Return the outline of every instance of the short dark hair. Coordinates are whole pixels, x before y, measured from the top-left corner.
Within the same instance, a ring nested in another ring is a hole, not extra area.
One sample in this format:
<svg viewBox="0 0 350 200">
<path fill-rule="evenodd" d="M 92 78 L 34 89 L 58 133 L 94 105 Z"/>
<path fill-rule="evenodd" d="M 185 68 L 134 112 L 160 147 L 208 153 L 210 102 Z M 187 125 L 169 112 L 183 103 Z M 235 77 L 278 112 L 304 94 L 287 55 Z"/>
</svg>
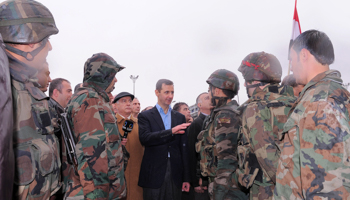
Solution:
<svg viewBox="0 0 350 200">
<path fill-rule="evenodd" d="M 208 92 L 204 92 L 200 94 L 199 94 L 197 98 L 196 99 L 196 105 L 198 105 L 201 95 L 206 94 L 208 94 Z"/>
<path fill-rule="evenodd" d="M 286 76 L 283 80 L 281 84 L 283 86 L 287 86 L 296 87 L 298 85 L 295 78 L 293 74 L 289 74 L 291 75 Z"/>
<path fill-rule="evenodd" d="M 78 83 L 75 87 L 74 89 L 74 93 L 80 88 L 82 83 Z"/>
<path fill-rule="evenodd" d="M 171 80 L 165 79 L 161 79 L 157 81 L 156 86 L 156 90 L 161 91 L 162 87 L 163 84 L 168 85 L 173 85 L 173 82 Z"/>
<path fill-rule="evenodd" d="M 175 104 L 173 108 L 173 110 L 178 111 L 179 112 L 182 105 L 186 105 L 187 107 L 189 106 L 185 103 L 183 102 L 179 102 Z"/>
<path fill-rule="evenodd" d="M 222 89 L 223 93 L 230 99 L 233 99 L 236 94 L 237 93 L 231 90 Z"/>
<path fill-rule="evenodd" d="M 61 93 L 62 93 L 62 89 L 63 85 L 62 84 L 64 81 L 70 83 L 69 81 L 63 78 L 55 78 L 57 79 L 53 79 L 49 86 L 49 97 L 53 97 L 52 96 L 54 89 L 56 89 Z"/>
<path fill-rule="evenodd" d="M 144 108 L 141 112 L 144 112 L 153 108 L 152 106 L 148 106 Z"/>
<path fill-rule="evenodd" d="M 334 51 L 332 43 L 327 35 L 323 32 L 316 30 L 309 30 L 304 32 L 296 38 L 293 44 L 292 48 L 299 54 L 301 50 L 305 48 L 306 49 L 314 56 L 317 61 L 323 65 L 329 65 L 333 63 L 334 61 L 335 56 L 334 55 Z"/>
<path fill-rule="evenodd" d="M 223 89 L 221 89 L 226 96 L 227 98 L 232 99 L 233 99 L 236 94 L 237 93 L 231 90 Z M 213 89 L 218 88 L 214 86 L 210 84 L 209 84 L 209 90 L 211 91 Z M 218 89 L 220 89 L 219 87 Z"/>
</svg>

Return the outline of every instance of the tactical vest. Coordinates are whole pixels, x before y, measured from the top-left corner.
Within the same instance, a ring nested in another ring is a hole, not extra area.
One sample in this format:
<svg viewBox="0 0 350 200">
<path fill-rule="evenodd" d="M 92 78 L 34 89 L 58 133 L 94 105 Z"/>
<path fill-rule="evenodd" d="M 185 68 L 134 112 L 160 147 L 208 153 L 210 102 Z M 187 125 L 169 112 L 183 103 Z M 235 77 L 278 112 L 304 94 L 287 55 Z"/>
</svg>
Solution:
<svg viewBox="0 0 350 200">
<path fill-rule="evenodd" d="M 15 184 L 21 186 L 29 185 L 33 183 L 33 190 L 29 191 L 28 197 L 32 198 L 36 198 L 52 194 L 60 188 L 60 169 L 61 163 L 59 153 L 59 143 L 57 138 L 54 133 L 54 128 L 51 121 L 51 117 L 48 106 L 48 100 L 45 98 L 38 100 L 33 97 L 25 88 L 23 84 L 12 79 L 12 89 L 14 102 L 15 120 L 13 137 L 14 135 L 14 149 L 16 160 Z"/>
<path fill-rule="evenodd" d="M 240 112 L 238 110 L 238 105 L 226 105 L 215 109 L 211 112 L 210 117 L 205 119 L 203 127 L 203 129 L 199 134 L 197 137 L 198 142 L 196 144 L 196 150 L 200 155 L 201 160 L 200 161 L 200 167 L 202 176 L 215 177 L 216 175 L 216 170 L 218 161 L 217 160 L 217 155 L 215 140 L 213 132 L 214 128 L 213 125 L 213 121 L 220 112 L 221 111 L 227 111 L 237 114 L 235 115 L 239 115 Z"/>
</svg>

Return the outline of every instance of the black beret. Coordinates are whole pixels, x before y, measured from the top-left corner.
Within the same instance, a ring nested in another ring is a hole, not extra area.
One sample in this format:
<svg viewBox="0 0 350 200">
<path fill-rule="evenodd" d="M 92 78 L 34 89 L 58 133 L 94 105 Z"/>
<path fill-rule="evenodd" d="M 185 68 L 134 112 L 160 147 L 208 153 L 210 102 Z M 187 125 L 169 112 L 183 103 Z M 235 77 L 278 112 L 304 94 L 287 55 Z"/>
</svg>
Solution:
<svg viewBox="0 0 350 200">
<path fill-rule="evenodd" d="M 131 94 L 127 92 L 122 92 L 118 94 L 117 94 L 112 103 L 115 103 L 121 98 L 129 96 L 131 97 L 131 101 L 132 100 L 134 99 L 134 95 Z"/>
</svg>

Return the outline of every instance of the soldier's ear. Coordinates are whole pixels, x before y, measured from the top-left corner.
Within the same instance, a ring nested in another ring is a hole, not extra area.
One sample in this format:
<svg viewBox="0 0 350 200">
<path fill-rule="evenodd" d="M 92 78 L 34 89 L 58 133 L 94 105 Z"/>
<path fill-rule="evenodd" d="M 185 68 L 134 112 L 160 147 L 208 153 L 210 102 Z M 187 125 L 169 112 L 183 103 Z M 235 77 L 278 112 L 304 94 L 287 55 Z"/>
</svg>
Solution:
<svg viewBox="0 0 350 200">
<path fill-rule="evenodd" d="M 54 97 L 58 97 L 59 93 L 60 92 L 56 89 L 53 90 L 53 95 Z"/>
<path fill-rule="evenodd" d="M 216 87 L 214 89 L 214 95 L 216 96 L 220 94 L 220 89 Z"/>
<path fill-rule="evenodd" d="M 304 48 L 300 51 L 299 56 L 299 57 L 301 61 L 305 61 L 309 58 L 311 54 L 307 49 Z"/>
</svg>

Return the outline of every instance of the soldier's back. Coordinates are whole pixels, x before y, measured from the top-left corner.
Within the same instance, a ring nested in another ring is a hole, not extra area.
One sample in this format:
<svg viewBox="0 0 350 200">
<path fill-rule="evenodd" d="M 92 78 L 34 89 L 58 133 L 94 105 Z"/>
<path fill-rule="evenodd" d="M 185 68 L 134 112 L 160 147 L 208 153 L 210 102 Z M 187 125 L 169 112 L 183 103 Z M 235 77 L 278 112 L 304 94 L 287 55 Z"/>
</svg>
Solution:
<svg viewBox="0 0 350 200">
<path fill-rule="evenodd" d="M 76 151 L 78 162 L 78 173 L 74 172 L 74 167 L 70 166 L 69 178 L 68 179 L 66 195 L 67 199 L 90 199 L 101 198 L 114 199 L 126 196 L 126 188 L 124 174 L 124 165 L 122 148 L 120 135 L 116 123 L 115 117 L 109 103 L 92 88 L 79 88 L 78 92 L 74 94 L 67 106 L 67 115 L 77 140 Z"/>
</svg>

